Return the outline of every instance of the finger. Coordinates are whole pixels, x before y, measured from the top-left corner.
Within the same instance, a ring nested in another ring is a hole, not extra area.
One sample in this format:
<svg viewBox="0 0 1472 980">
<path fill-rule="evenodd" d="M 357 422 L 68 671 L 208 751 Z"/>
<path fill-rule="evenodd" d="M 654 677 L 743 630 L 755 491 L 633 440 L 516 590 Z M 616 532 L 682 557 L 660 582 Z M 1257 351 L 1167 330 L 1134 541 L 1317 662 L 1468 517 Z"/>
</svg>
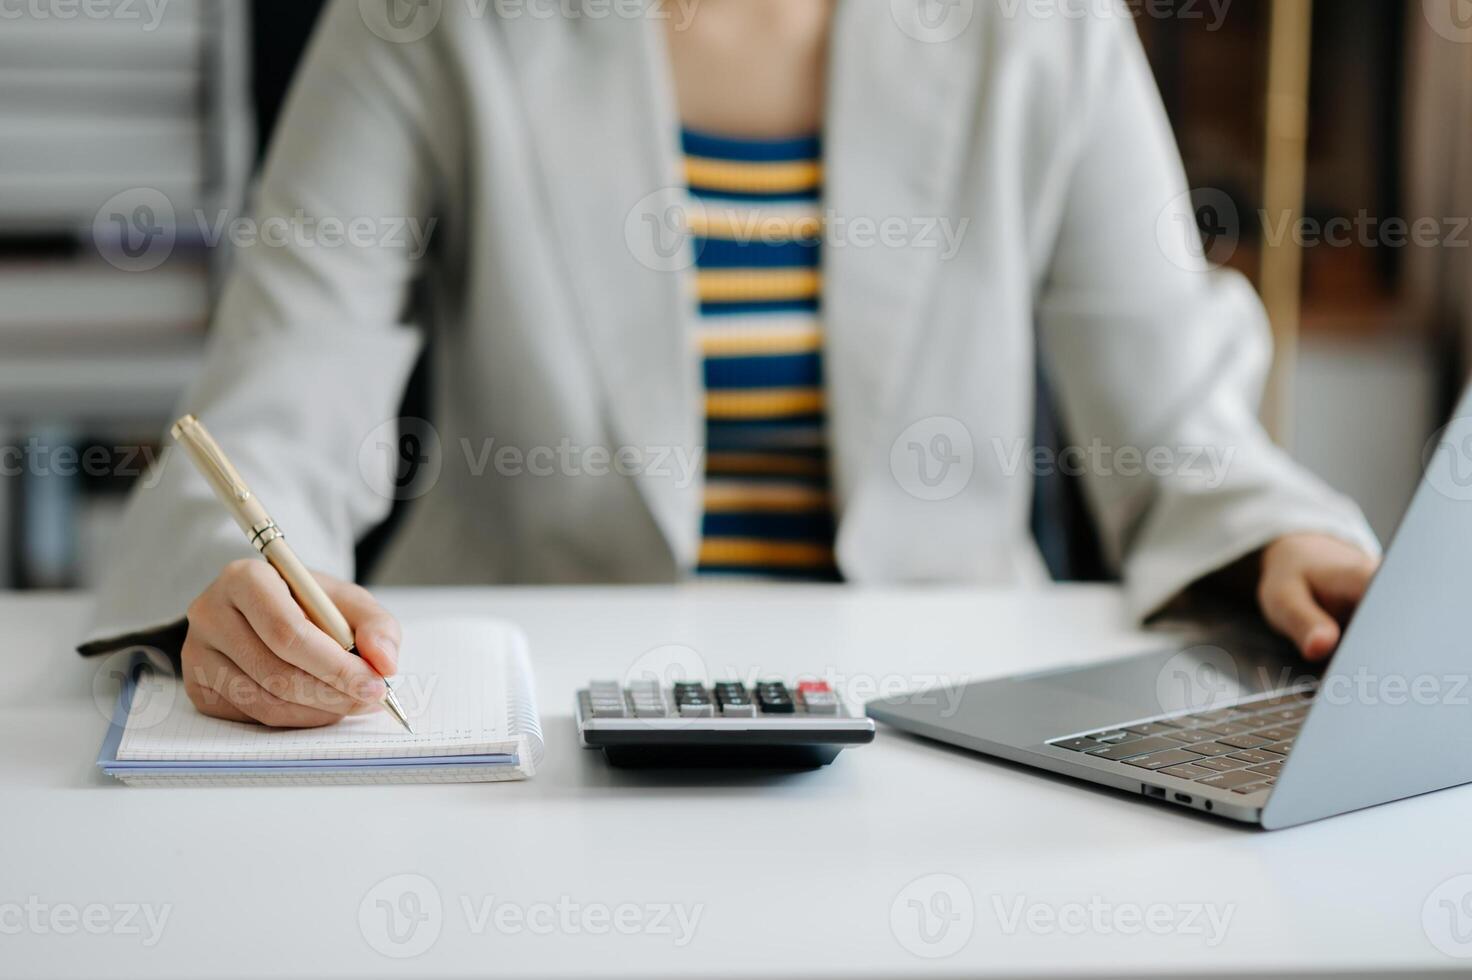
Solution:
<svg viewBox="0 0 1472 980">
<path fill-rule="evenodd" d="M 318 709 L 340 716 L 351 713 L 361 703 L 298 667 L 277 657 L 258 636 L 242 612 L 233 607 L 224 610 L 221 619 L 208 639 L 213 648 L 221 651 L 262 688 L 284 701 Z"/>
<path fill-rule="evenodd" d="M 283 701 L 256 683 L 222 652 L 211 647 L 202 647 L 186 671 L 186 685 L 191 683 L 204 692 L 209 692 L 249 720 L 272 727 L 293 728 L 323 727 L 340 720 L 340 715 Z"/>
<path fill-rule="evenodd" d="M 333 601 L 343 613 L 353 628 L 357 650 L 377 672 L 385 676 L 397 674 L 399 650 L 402 636 L 398 621 L 382 607 L 368 590 L 356 584 L 321 576 L 324 587 Z"/>
<path fill-rule="evenodd" d="M 1312 593 L 1307 578 L 1299 575 L 1290 575 L 1265 580 L 1259 598 L 1264 614 L 1272 626 L 1292 640 L 1307 660 L 1316 661 L 1326 658 L 1337 646 L 1340 636 L 1340 627 L 1334 618 L 1319 605 Z"/>
<path fill-rule="evenodd" d="M 1315 594 L 1324 600 L 1344 605 L 1355 605 L 1364 597 L 1374 576 L 1377 565 L 1373 560 L 1367 558 L 1362 561 L 1340 562 L 1312 566 L 1307 569 L 1309 583 Z"/>
<path fill-rule="evenodd" d="M 278 658 L 298 667 L 358 701 L 375 704 L 382 701 L 387 689 L 383 680 L 369 664 L 339 647 L 327 634 L 310 622 L 292 597 L 286 584 L 270 566 L 262 562 L 249 562 L 238 565 L 239 570 L 229 576 L 226 586 L 232 604 L 243 613 L 253 630 Z"/>
<path fill-rule="evenodd" d="M 182 673 L 186 693 L 197 710 L 208 716 L 231 721 L 254 723 L 254 719 L 242 712 L 216 691 L 199 681 L 208 674 L 208 668 L 199 669 L 199 661 L 204 655 L 204 646 L 187 639 L 184 651 Z"/>
</svg>

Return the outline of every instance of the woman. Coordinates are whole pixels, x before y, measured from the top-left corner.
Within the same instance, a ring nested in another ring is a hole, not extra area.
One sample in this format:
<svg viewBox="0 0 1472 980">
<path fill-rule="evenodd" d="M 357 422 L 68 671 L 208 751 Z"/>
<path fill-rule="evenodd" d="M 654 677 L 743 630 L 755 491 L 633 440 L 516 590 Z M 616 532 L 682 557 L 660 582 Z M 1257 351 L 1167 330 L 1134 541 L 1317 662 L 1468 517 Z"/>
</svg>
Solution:
<svg viewBox="0 0 1472 980">
<path fill-rule="evenodd" d="M 344 607 L 369 665 L 386 675 L 396 669 L 398 626 L 352 578 L 354 545 L 402 497 L 412 498 L 378 580 L 421 583 L 673 581 L 699 573 L 891 583 L 1018 583 L 1043 579 L 1028 529 L 1035 357 L 1046 359 L 1073 442 L 1088 448 L 1083 483 L 1106 550 L 1141 617 L 1222 569 L 1246 569 L 1268 620 L 1313 659 L 1327 657 L 1374 567 L 1375 541 L 1355 509 L 1288 462 L 1258 429 L 1254 406 L 1269 357 L 1262 308 L 1242 279 L 1207 269 L 1186 235 L 1167 233 L 1189 208 L 1181 166 L 1128 15 L 918 0 L 709 0 L 687 6 L 575 0 L 507 5 L 439 1 L 417 5 L 341 2 L 330 7 L 298 80 L 259 189 L 258 217 L 326 219 L 373 234 L 245 248 L 220 305 L 207 362 L 185 405 L 202 416 Z M 88 649 L 105 649 L 188 618 L 181 656 L 191 697 L 207 714 L 284 726 L 324 725 L 379 698 L 377 676 L 308 624 L 278 578 L 248 551 L 202 482 L 175 453 L 157 486 L 134 499 Z M 396 418 L 406 380 L 428 337 L 434 425 Z M 433 247 L 422 255 L 400 231 L 434 222 Z"/>
</svg>

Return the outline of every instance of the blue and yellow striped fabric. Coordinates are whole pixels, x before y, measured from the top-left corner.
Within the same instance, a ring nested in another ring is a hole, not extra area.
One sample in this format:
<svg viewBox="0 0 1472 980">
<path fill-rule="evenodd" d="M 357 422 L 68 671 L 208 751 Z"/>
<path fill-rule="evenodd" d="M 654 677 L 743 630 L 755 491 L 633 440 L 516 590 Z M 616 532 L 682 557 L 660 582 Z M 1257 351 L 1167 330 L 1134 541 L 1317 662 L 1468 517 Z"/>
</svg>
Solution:
<svg viewBox="0 0 1472 980">
<path fill-rule="evenodd" d="M 699 339 L 704 361 L 707 440 L 705 505 L 699 573 L 832 581 L 839 579 L 833 555 L 834 529 L 826 435 L 820 311 L 821 285 L 821 147 L 818 139 L 764 140 L 733 139 L 685 130 L 683 139 L 696 249 L 700 317 Z"/>
</svg>

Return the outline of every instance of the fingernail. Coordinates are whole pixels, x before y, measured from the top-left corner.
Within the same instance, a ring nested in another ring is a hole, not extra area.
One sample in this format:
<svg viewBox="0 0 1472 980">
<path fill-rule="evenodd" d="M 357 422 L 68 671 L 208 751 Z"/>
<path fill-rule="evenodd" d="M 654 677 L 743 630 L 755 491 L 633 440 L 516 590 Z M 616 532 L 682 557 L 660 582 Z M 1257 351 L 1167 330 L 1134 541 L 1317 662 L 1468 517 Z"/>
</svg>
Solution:
<svg viewBox="0 0 1472 980">
<path fill-rule="evenodd" d="M 375 637 L 375 643 L 378 648 L 389 660 L 392 664 L 397 665 L 399 654 L 399 649 L 397 644 L 392 638 L 381 634 Z"/>
<path fill-rule="evenodd" d="M 1336 642 L 1336 633 L 1331 627 L 1321 626 L 1311 631 L 1304 643 L 1304 654 L 1311 659 L 1321 659 L 1331 651 Z"/>
</svg>

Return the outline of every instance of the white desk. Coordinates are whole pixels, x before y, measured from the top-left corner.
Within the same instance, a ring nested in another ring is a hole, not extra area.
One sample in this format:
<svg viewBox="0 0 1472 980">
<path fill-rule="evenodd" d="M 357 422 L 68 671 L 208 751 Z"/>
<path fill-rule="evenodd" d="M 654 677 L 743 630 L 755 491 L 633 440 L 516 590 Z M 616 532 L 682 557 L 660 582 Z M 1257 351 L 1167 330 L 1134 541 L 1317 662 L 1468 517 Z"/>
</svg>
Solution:
<svg viewBox="0 0 1472 980">
<path fill-rule="evenodd" d="M 1441 954 L 1426 937 L 1422 906 L 1443 880 L 1472 870 L 1471 791 L 1458 789 L 1271 835 L 1034 774 L 883 730 L 875 744 L 845 751 L 830 768 L 795 775 L 682 777 L 617 770 L 577 747 L 571 721 L 572 691 L 593 675 L 616 676 L 647 651 L 669 643 L 693 647 L 713 670 L 829 671 L 858 683 L 908 683 L 1058 665 L 1137 647 L 1111 590 L 1071 589 L 1042 594 L 864 593 L 816 588 L 787 591 L 507 590 L 386 593 L 388 604 L 403 616 L 441 610 L 487 611 L 519 620 L 532 638 L 549 753 L 534 781 L 507 785 L 173 790 L 124 788 L 98 775 L 92 763 L 106 724 L 90 693 L 96 666 L 69 652 L 87 610 L 84 596 L 1 597 L 0 712 L 0 975 L 36 976 L 681 976 L 888 975 L 1141 975 L 1444 970 L 1467 965 Z M 404 874 L 440 896 L 441 914 L 423 920 L 413 942 L 434 942 L 413 960 L 392 960 L 381 898 L 400 901 Z M 945 911 L 935 889 L 901 893 L 915 878 L 947 874 L 954 915 L 970 895 L 975 909 L 932 947 L 916 939 L 911 897 Z M 1204 905 L 1232 917 L 1220 944 L 1209 948 Z M 675 907 L 700 917 L 684 947 Z M 1137 913 L 1174 932 L 1131 934 Z M 168 916 L 151 947 L 145 909 Z M 949 958 L 917 957 L 967 937 Z M 1034 918 L 1008 929 L 1020 901 Z"/>
</svg>

